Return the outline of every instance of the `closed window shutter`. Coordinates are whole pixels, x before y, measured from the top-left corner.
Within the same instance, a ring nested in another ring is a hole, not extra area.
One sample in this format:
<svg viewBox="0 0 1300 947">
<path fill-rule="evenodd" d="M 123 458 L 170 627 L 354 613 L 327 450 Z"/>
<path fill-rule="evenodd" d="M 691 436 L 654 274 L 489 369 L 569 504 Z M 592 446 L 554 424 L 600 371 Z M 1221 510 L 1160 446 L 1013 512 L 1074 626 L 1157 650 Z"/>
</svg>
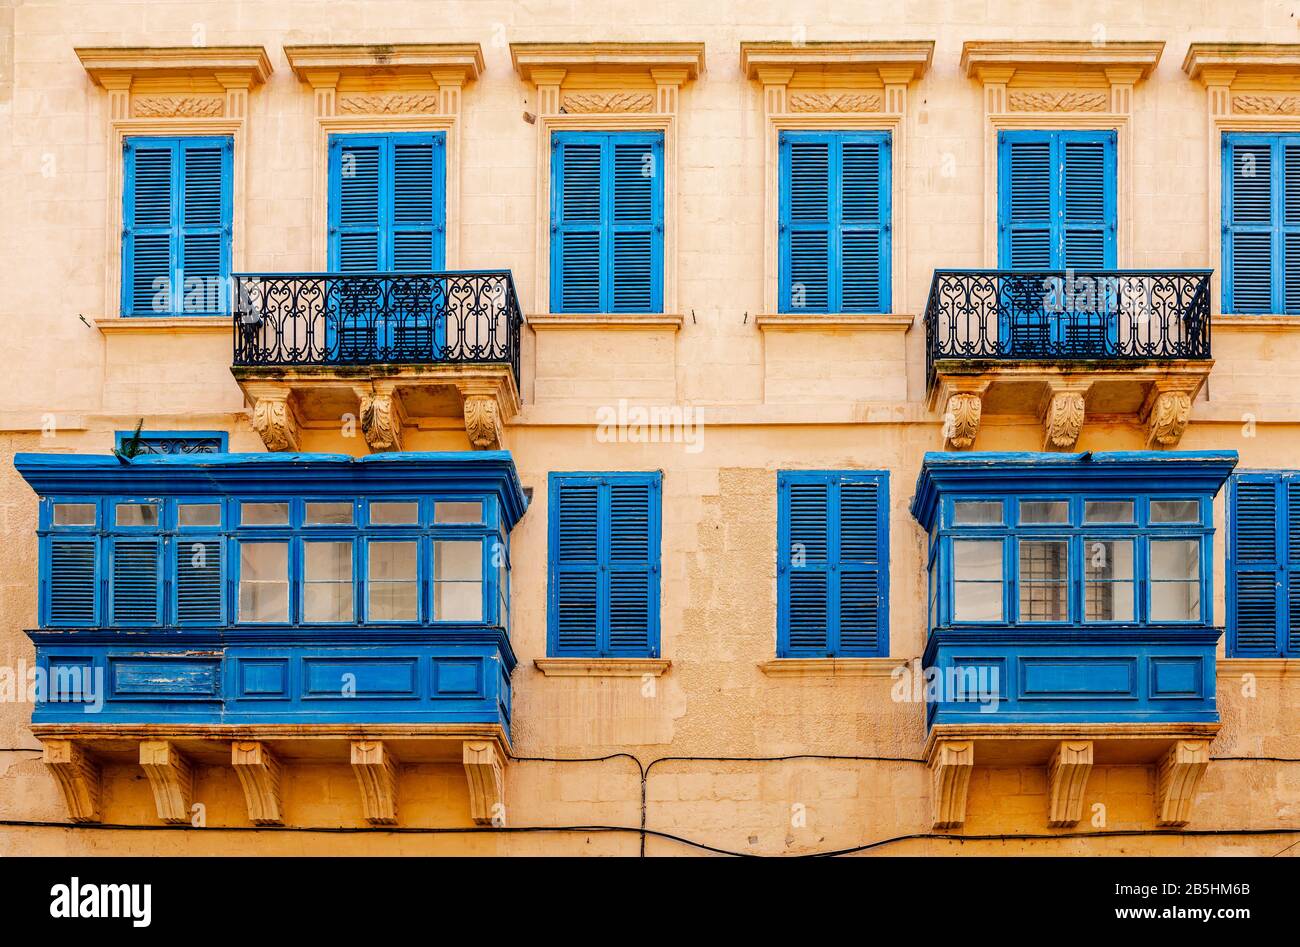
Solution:
<svg viewBox="0 0 1300 947">
<path fill-rule="evenodd" d="M 1224 301 L 1226 311 L 1248 313 L 1265 313 L 1274 311 L 1273 256 L 1273 233 L 1274 207 L 1273 203 L 1274 149 L 1269 141 L 1250 137 L 1245 140 L 1231 139 L 1226 151 L 1225 173 L 1227 177 L 1224 215 L 1227 228 L 1228 279 L 1226 291 L 1230 298 Z"/>
<path fill-rule="evenodd" d="M 230 203 L 230 144 L 221 142 L 183 143 L 180 150 L 181 184 L 181 208 L 179 250 L 181 276 L 179 308 L 186 313 L 221 313 L 228 308 L 223 277 L 229 270 L 229 220 L 227 210 Z"/>
<path fill-rule="evenodd" d="M 345 273 L 374 273 L 382 270 L 381 255 L 381 171 L 383 160 L 381 143 L 368 138 L 360 141 L 333 140 L 331 144 L 331 198 L 330 205 L 331 269 Z"/>
<path fill-rule="evenodd" d="M 884 284 L 886 280 L 888 225 L 886 217 L 888 168 L 887 140 L 863 140 L 841 137 L 839 208 L 841 220 L 838 312 L 880 312 L 884 305 Z"/>
<path fill-rule="evenodd" d="M 424 136 L 424 140 L 398 139 L 392 144 L 392 232 L 391 269 L 400 272 L 425 272 L 442 269 L 442 257 L 441 166 L 444 156 L 441 137 Z"/>
<path fill-rule="evenodd" d="M 171 280 L 173 276 L 173 253 L 176 210 L 174 206 L 176 144 L 168 140 L 145 143 L 128 140 L 125 154 L 125 197 L 123 243 L 124 273 L 123 301 L 124 311 L 131 315 L 164 314 L 172 310 Z"/>
<path fill-rule="evenodd" d="M 553 306 L 561 312 L 599 312 L 601 307 L 602 242 L 602 148 L 599 141 L 559 141 L 554 165 L 556 210 L 553 252 L 558 262 L 557 285 L 553 286 Z"/>
<path fill-rule="evenodd" d="M 224 576 L 220 540 L 216 538 L 204 538 L 180 536 L 175 539 L 176 606 L 176 620 L 182 624 L 220 624 L 223 620 L 223 600 Z"/>
<path fill-rule="evenodd" d="M 1004 132 L 1001 146 L 1003 171 L 1002 186 L 1000 190 L 1003 265 L 1013 269 L 1050 269 L 1052 265 L 1054 234 L 1054 182 L 1051 141 L 1046 135 L 1030 139 L 1010 139 Z"/>
<path fill-rule="evenodd" d="M 551 509 L 549 653 L 559 656 L 595 656 L 658 657 L 659 644 L 659 475 L 558 476 L 552 479 Z"/>
<path fill-rule="evenodd" d="M 1230 541 L 1229 592 L 1233 602 L 1229 610 L 1229 640 L 1234 655 L 1249 656 L 1277 655 L 1282 637 L 1279 625 L 1284 615 L 1279 602 L 1283 585 L 1282 557 L 1289 553 L 1279 549 L 1279 535 L 1285 535 L 1278 498 L 1283 483 L 1276 474 L 1235 475 L 1231 489 L 1232 517 Z"/>
<path fill-rule="evenodd" d="M 843 479 L 839 485 L 839 546 L 838 555 L 840 582 L 838 654 L 852 656 L 871 656 L 880 653 L 881 635 L 881 618 L 886 605 L 881 599 L 882 506 L 880 485 L 876 480 L 866 481 Z"/>
<path fill-rule="evenodd" d="M 616 312 L 649 312 L 655 309 L 655 288 L 657 232 L 663 230 L 655 193 L 661 165 L 658 143 L 643 141 L 622 142 L 615 138 L 612 143 L 612 224 L 609 283 L 613 287 L 609 310 Z"/>
<path fill-rule="evenodd" d="M 831 588 L 830 577 L 830 489 L 826 483 L 797 483 L 787 485 L 788 540 L 781 551 L 787 594 L 785 649 L 787 654 L 810 656 L 828 653 L 830 641 Z"/>
<path fill-rule="evenodd" d="M 1282 292 L 1281 307 L 1284 312 L 1290 314 L 1300 314 L 1300 138 L 1283 138 L 1282 143 L 1282 209 L 1281 213 L 1283 237 L 1282 254 Z"/>
<path fill-rule="evenodd" d="M 1292 474 L 1285 479 L 1286 493 L 1286 515 L 1285 526 L 1286 548 L 1285 579 L 1287 620 L 1285 629 L 1279 629 L 1278 639 L 1282 644 L 1284 656 L 1300 658 L 1300 477 Z"/>
<path fill-rule="evenodd" d="M 825 138 L 807 140 L 786 134 L 783 142 L 784 164 L 789 169 L 783 189 L 785 199 L 782 203 L 783 267 L 786 271 L 784 296 L 788 301 L 791 311 L 828 312 L 830 306 L 831 252 L 831 186 L 832 158 L 830 141 Z"/>
<path fill-rule="evenodd" d="M 92 539 L 68 539 L 55 537 L 50 539 L 50 562 L 48 588 L 48 621 L 52 625 L 86 627 L 95 625 L 97 616 L 98 584 L 96 572 L 97 542 Z"/>
<path fill-rule="evenodd" d="M 111 611 L 113 623 L 119 625 L 154 625 L 160 621 L 160 595 L 159 542 L 155 539 L 129 539 L 117 538 L 111 544 Z"/>
<path fill-rule="evenodd" d="M 1101 139 L 1079 141 L 1067 139 L 1062 142 L 1062 211 L 1061 266 L 1068 269 L 1104 269 L 1113 265 L 1114 199 L 1114 133 L 1106 133 Z"/>
</svg>

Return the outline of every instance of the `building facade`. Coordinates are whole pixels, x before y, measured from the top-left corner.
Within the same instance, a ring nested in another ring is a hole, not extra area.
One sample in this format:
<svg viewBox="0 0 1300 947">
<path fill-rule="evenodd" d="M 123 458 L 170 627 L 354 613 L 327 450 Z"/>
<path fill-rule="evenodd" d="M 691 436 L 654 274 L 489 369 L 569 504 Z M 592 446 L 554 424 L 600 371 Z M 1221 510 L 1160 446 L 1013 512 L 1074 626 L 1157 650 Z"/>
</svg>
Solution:
<svg viewBox="0 0 1300 947">
<path fill-rule="evenodd" d="M 9 238 L 0 296 L 7 352 L 0 417 L 0 853 L 747 854 L 1277 854 L 1300 817 L 1300 53 L 1294 18 L 1272 4 L 970 4 L 514 4 L 12 4 L 2 12 L 0 215 Z"/>
</svg>

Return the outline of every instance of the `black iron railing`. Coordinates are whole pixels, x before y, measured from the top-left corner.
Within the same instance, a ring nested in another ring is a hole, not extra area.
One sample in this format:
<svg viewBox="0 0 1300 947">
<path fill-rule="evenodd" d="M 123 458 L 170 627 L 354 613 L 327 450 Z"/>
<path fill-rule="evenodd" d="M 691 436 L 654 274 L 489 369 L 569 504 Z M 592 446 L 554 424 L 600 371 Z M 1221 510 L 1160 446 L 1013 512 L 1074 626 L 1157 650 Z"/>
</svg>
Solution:
<svg viewBox="0 0 1300 947">
<path fill-rule="evenodd" d="M 947 359 L 1010 361 L 1139 361 L 1210 358 L 1210 270 L 1096 270 L 937 270 L 934 274 L 926 309 L 927 380 L 934 383 L 936 361 Z"/>
<path fill-rule="evenodd" d="M 421 364 L 509 363 L 519 385 L 520 328 L 523 318 L 510 271 L 467 271 L 434 273 L 239 274 L 235 275 L 234 366 L 358 365 L 388 363 Z"/>
</svg>

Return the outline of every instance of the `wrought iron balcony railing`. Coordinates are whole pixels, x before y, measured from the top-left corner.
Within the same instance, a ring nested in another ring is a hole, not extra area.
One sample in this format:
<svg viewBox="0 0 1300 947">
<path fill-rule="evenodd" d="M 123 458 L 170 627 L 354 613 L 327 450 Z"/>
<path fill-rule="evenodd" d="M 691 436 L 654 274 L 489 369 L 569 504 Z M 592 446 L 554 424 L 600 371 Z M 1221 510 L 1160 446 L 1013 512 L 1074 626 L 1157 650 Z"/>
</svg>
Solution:
<svg viewBox="0 0 1300 947">
<path fill-rule="evenodd" d="M 519 385 L 520 328 L 523 318 L 510 271 L 463 271 L 428 273 L 239 274 L 235 276 L 234 366 L 280 366 L 398 364 L 509 364 Z"/>
<path fill-rule="evenodd" d="M 935 270 L 926 309 L 927 382 L 934 384 L 936 361 L 947 359 L 1006 361 L 1116 361 L 1131 362 L 1210 358 L 1210 270 Z"/>
</svg>

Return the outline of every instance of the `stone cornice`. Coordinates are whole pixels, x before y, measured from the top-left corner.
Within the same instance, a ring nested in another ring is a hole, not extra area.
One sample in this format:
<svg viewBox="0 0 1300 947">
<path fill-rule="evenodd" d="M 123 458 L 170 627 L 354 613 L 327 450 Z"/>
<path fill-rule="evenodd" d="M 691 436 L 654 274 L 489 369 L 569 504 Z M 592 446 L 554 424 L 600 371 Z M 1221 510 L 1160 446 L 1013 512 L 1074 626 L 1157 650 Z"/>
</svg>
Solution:
<svg viewBox="0 0 1300 947">
<path fill-rule="evenodd" d="M 75 52 L 83 66 L 96 84 L 107 88 L 112 85 L 128 84 L 134 78 L 161 76 L 186 76 L 233 77 L 246 79 L 249 86 L 264 83 L 273 69 L 263 46 L 233 46 L 228 47 L 77 47 Z"/>
<path fill-rule="evenodd" d="M 406 44 L 362 44 L 292 45 L 283 47 L 288 62 L 300 80 L 308 83 L 313 72 L 369 74 L 378 72 L 400 74 L 446 74 L 448 78 L 459 78 L 463 83 L 476 79 L 483 73 L 484 63 L 481 47 L 478 43 L 410 43 Z"/>
<path fill-rule="evenodd" d="M 697 78 L 705 69 L 704 46 L 703 42 L 660 43 L 648 42 L 622 43 L 514 43 L 510 45 L 512 63 L 519 76 L 526 81 L 534 81 L 534 73 L 540 70 L 550 70 L 598 72 L 649 72 L 662 69 L 681 69 L 688 80 Z"/>
<path fill-rule="evenodd" d="M 963 44 L 960 66 L 963 75 L 977 78 L 987 69 L 1047 71 L 1098 71 L 1117 68 L 1137 69 L 1139 78 L 1146 78 L 1155 69 L 1164 47 L 1164 42 L 1126 41 L 1096 44 L 1089 41 L 970 41 Z"/>
<path fill-rule="evenodd" d="M 1214 43 L 1193 43 L 1189 47 L 1181 68 L 1193 80 L 1204 80 L 1218 70 L 1239 75 L 1300 75 L 1300 44 Z"/>
<path fill-rule="evenodd" d="M 859 41 L 794 43 L 778 42 L 741 42 L 740 47 L 741 72 L 751 79 L 758 78 L 765 70 L 832 69 L 842 72 L 878 72 L 885 69 L 891 81 L 908 82 L 923 76 L 932 62 L 934 41 Z"/>
</svg>

